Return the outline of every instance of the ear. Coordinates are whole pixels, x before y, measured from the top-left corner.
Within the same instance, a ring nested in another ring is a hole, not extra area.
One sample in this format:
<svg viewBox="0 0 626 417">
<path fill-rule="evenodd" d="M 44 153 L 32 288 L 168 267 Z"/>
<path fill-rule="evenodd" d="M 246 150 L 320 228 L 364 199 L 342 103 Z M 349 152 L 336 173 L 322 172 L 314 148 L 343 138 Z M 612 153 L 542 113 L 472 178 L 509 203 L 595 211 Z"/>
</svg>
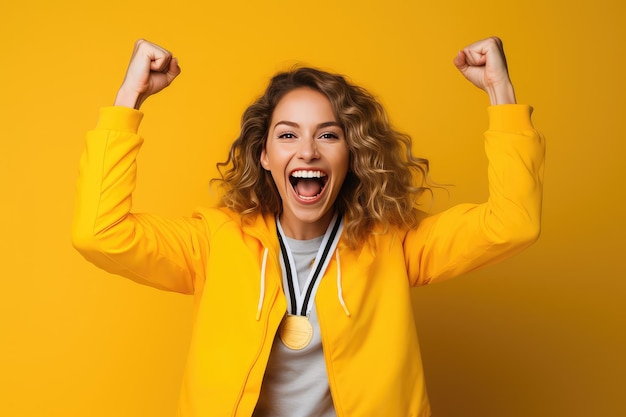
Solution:
<svg viewBox="0 0 626 417">
<path fill-rule="evenodd" d="M 263 168 L 268 171 L 270 170 L 269 158 L 268 157 L 265 148 L 261 151 L 260 162 Z"/>
</svg>

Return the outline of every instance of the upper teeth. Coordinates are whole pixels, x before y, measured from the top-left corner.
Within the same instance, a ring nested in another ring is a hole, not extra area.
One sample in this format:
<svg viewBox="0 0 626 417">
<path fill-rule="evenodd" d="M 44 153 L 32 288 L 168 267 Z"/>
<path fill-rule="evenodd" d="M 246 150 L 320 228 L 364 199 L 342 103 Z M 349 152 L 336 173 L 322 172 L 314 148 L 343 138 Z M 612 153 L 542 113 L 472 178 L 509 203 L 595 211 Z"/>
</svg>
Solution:
<svg viewBox="0 0 626 417">
<path fill-rule="evenodd" d="M 316 171 L 298 170 L 299 171 L 295 171 L 290 175 L 297 178 L 320 178 L 326 176 L 326 174 L 320 171 Z"/>
</svg>

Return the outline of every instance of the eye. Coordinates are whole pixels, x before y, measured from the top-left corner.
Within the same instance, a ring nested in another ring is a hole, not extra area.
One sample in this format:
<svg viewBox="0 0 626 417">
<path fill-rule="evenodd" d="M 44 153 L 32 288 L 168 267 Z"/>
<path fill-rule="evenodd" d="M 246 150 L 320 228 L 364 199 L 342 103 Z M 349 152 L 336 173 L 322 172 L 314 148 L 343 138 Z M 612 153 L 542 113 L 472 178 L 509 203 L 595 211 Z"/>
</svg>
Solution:
<svg viewBox="0 0 626 417">
<path fill-rule="evenodd" d="M 296 138 L 295 134 L 291 132 L 286 132 L 281 134 L 280 135 L 279 133 L 278 138 L 283 139 L 292 139 Z"/>
<path fill-rule="evenodd" d="M 339 135 L 333 132 L 327 132 L 320 135 L 320 139 L 339 139 Z"/>
</svg>

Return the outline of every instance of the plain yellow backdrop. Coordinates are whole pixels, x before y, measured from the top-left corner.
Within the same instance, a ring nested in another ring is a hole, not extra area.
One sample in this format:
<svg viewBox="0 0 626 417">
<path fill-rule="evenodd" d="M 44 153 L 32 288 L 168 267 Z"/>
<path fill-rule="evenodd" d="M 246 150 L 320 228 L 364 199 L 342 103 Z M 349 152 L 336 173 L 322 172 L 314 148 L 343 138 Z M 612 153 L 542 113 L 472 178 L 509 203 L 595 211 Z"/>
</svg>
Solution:
<svg viewBox="0 0 626 417">
<path fill-rule="evenodd" d="M 0 192 L 0 416 L 173 417 L 190 333 L 191 298 L 140 286 L 101 271 L 86 262 L 71 248 L 70 231 L 77 167 L 85 131 L 94 126 L 99 108 L 112 103 L 136 38 L 143 37 L 168 47 L 179 57 L 183 73 L 168 90 L 146 102 L 142 134 L 147 140 L 140 156 L 135 208 L 170 215 L 187 215 L 197 206 L 213 202 L 207 184 L 238 130 L 239 116 L 275 71 L 300 62 L 345 74 L 380 97 L 398 128 L 413 135 L 417 154 L 430 158 L 434 180 L 455 185 L 435 198 L 435 211 L 463 201 L 482 201 L 486 196 L 485 160 L 481 135 L 486 127 L 486 96 L 463 80 L 451 63 L 456 51 L 469 42 L 495 34 L 503 39 L 519 101 L 535 106 L 535 125 L 546 134 L 548 145 L 542 238 L 521 255 L 483 271 L 415 291 L 415 307 L 434 417 L 487 417 L 624 416 L 626 380 L 626 292 L 624 198 L 626 138 L 624 131 L 624 44 L 626 40 L 622 6 L 613 0 L 547 1 L 331 1 L 121 1 L 100 2 L 23 0 L 2 2 L 0 9 Z"/>
</svg>

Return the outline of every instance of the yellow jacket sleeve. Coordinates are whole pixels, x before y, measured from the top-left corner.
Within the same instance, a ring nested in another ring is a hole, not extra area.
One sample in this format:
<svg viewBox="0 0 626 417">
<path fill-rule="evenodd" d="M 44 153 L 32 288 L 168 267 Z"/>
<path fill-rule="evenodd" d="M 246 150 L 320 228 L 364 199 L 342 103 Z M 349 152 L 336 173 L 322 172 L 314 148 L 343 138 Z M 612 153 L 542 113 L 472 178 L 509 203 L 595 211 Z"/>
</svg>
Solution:
<svg viewBox="0 0 626 417">
<path fill-rule="evenodd" d="M 196 277 L 204 277 L 204 261 L 208 248 L 207 233 L 204 229 L 204 222 L 199 218 L 183 218 L 171 220 L 148 214 L 131 213 L 132 197 L 136 179 L 136 156 L 143 142 L 137 131 L 143 114 L 137 110 L 121 107 L 102 108 L 96 128 L 87 134 L 86 145 L 80 160 L 72 235 L 73 246 L 88 260 L 105 270 L 157 288 L 191 294 L 197 289 Z"/>
<path fill-rule="evenodd" d="M 525 105 L 499 105 L 488 108 L 490 124 L 485 134 L 485 147 L 488 163 L 489 198 L 485 204 L 462 204 L 438 214 L 426 217 L 417 228 L 406 234 L 404 244 L 407 268 L 412 285 L 421 285 L 436 279 L 450 278 L 500 261 L 526 248 L 538 238 L 540 231 L 543 171 L 545 147 L 543 137 L 533 126 L 531 121 L 532 107 Z"/>
</svg>

